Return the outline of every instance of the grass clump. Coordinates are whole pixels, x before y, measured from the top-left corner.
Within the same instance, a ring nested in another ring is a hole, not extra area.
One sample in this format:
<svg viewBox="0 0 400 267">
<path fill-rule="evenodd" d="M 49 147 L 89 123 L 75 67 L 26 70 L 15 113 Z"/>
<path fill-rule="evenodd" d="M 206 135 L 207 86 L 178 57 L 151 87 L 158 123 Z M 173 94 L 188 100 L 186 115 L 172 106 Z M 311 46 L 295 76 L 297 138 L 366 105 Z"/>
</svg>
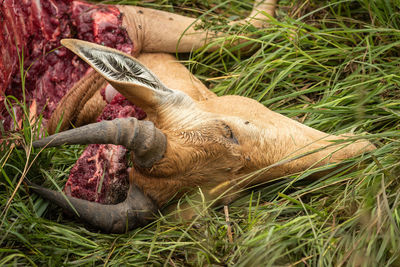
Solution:
<svg viewBox="0 0 400 267">
<path fill-rule="evenodd" d="M 2 215 L 0 223 L 0 265 L 144 265 L 197 265 L 282 266 L 400 266 L 400 203 L 399 167 L 400 157 L 400 74 L 400 13 L 398 1 L 303 1 L 280 0 L 277 19 L 270 22 L 270 27 L 260 30 L 249 27 L 229 28 L 226 24 L 204 25 L 233 33 L 230 37 L 215 42 L 228 42 L 241 38 L 248 42 L 241 45 L 255 45 L 252 54 L 241 54 L 235 46 L 208 53 L 196 51 L 189 55 L 179 55 L 192 72 L 218 94 L 238 94 L 256 99 L 271 109 L 323 131 L 336 134 L 351 132 L 363 134 L 379 148 L 372 154 L 349 160 L 338 170 L 319 180 L 306 180 L 312 171 L 283 178 L 256 188 L 229 205 L 229 228 L 222 208 L 208 209 L 190 225 L 173 222 L 169 217 L 163 217 L 147 227 L 119 235 L 107 235 L 90 231 L 75 220 L 67 217 L 43 199 L 29 193 L 20 180 L 25 177 L 51 188 L 63 187 L 70 168 L 83 148 L 79 146 L 53 148 L 40 151 L 15 149 L 12 145 L 15 139 L 22 139 L 29 143 L 33 131 L 27 122 L 23 131 L 2 144 L 0 159 L 0 211 Z M 232 1 L 226 7 L 220 0 L 207 1 L 150 1 L 145 6 L 197 16 L 209 10 L 205 17 L 230 18 L 243 17 L 252 4 Z M 357 171 L 349 171 L 353 167 L 358 167 Z M 128 0 L 119 3 L 136 3 Z"/>
</svg>

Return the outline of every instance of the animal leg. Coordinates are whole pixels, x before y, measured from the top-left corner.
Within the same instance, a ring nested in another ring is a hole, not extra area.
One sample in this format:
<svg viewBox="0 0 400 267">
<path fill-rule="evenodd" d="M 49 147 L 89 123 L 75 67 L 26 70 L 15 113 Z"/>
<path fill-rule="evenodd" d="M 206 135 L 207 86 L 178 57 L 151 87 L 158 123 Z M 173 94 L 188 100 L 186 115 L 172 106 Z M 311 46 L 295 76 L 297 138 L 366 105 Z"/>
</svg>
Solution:
<svg viewBox="0 0 400 267">
<path fill-rule="evenodd" d="M 162 11 L 132 6 L 117 6 L 125 15 L 123 23 L 128 31 L 128 34 L 135 44 L 139 46 L 135 48 L 135 53 L 144 52 L 166 52 L 170 53 L 179 52 L 188 52 L 202 47 L 207 44 L 215 37 L 222 37 L 223 34 L 214 33 L 207 30 L 195 29 L 202 22 L 197 19 L 183 16 Z M 250 23 L 257 27 L 261 27 L 265 25 L 266 14 L 273 16 L 276 4 L 276 0 L 257 0 L 253 10 L 248 18 L 233 23 L 233 24 L 242 23 Z M 213 47 L 211 50 L 217 49 L 219 47 Z"/>
<path fill-rule="evenodd" d="M 72 125 L 79 126 L 93 119 L 92 123 L 97 118 L 106 103 L 97 97 L 90 102 L 91 98 L 102 88 L 106 86 L 106 81 L 97 72 L 93 71 L 85 76 L 75 84 L 61 100 L 54 112 L 52 114 L 48 122 L 47 129 L 50 134 L 54 134 L 58 126 L 60 131 L 67 129 Z M 84 107 L 89 103 L 94 101 L 98 102 L 95 108 Z M 80 123 L 78 120 L 80 117 Z M 63 118 L 61 122 L 59 121 Z"/>
<path fill-rule="evenodd" d="M 235 23 L 239 23 L 243 24 L 245 23 L 249 23 L 258 28 L 265 27 L 266 25 L 266 20 L 267 18 L 265 14 L 267 14 L 272 17 L 274 16 L 277 0 L 256 0 L 252 11 L 250 15 L 246 18 L 237 22 L 233 22 Z"/>
</svg>

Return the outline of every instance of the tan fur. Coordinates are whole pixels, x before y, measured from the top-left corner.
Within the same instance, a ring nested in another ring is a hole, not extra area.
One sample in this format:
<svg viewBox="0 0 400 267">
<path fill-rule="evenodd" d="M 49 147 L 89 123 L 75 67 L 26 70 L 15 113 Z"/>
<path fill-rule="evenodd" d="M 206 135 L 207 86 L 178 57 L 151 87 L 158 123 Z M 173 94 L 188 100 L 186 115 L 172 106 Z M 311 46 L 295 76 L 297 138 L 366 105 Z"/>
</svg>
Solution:
<svg viewBox="0 0 400 267">
<path fill-rule="evenodd" d="M 196 102 L 191 108 L 179 107 L 169 107 L 167 112 L 155 118 L 149 118 L 166 134 L 168 141 L 167 151 L 163 159 L 154 165 L 152 169 L 135 172 L 133 176 L 134 181 L 141 189 L 161 206 L 174 197 L 197 187 L 202 187 L 205 191 L 209 191 L 216 187 L 227 182 L 227 187 L 242 183 L 236 190 L 273 179 L 331 163 L 337 163 L 375 148 L 367 141 L 348 142 L 340 145 L 333 145 L 332 140 L 344 139 L 315 130 L 270 110 L 252 99 L 238 96 L 224 96 Z M 247 174 L 276 165 L 255 176 L 247 181 L 242 181 Z M 240 144 L 229 142 L 229 134 L 225 128 L 227 124 Z"/>
<path fill-rule="evenodd" d="M 103 96 L 101 94 L 99 89 L 85 104 L 80 112 L 77 117 L 75 126 L 79 126 L 84 125 L 94 122 L 98 117 L 105 107 L 107 103 L 103 100 Z"/>
<path fill-rule="evenodd" d="M 161 50 L 154 47 L 161 40 L 155 39 L 161 36 L 165 40 L 163 49 L 168 52 L 176 51 L 178 37 L 173 34 L 179 35 L 194 20 L 163 12 L 133 7 L 120 7 L 126 14 L 125 24 L 130 25 L 129 35 L 139 44 L 135 53 L 140 54 L 138 59 L 158 76 L 167 87 L 184 93 L 173 93 L 171 98 L 161 99 L 155 94 L 143 87 L 126 83 L 112 82 L 114 86 L 130 100 L 136 104 L 144 103 L 144 108 L 149 118 L 167 137 L 167 149 L 163 158 L 148 169 L 136 168 L 131 175 L 133 182 L 160 207 L 166 204 L 169 200 L 199 187 L 208 201 L 219 197 L 227 190 L 231 190 L 228 195 L 222 197 L 221 201 L 229 202 L 239 195 L 240 190 L 251 185 L 258 184 L 280 177 L 304 171 L 331 163 L 338 163 L 345 159 L 359 155 L 375 148 L 372 144 L 364 140 L 335 144 L 331 141 L 347 139 L 318 131 L 270 110 L 254 100 L 239 96 L 226 96 L 218 97 L 210 91 L 182 65 L 171 56 L 164 54 L 141 53 L 139 52 Z M 177 51 L 186 51 L 204 44 L 205 32 L 196 38 L 185 35 Z M 182 24 L 166 25 L 166 21 L 182 20 Z M 68 47 L 74 51 L 77 46 L 73 41 L 68 41 Z M 267 1 L 265 8 L 268 8 L 277 1 Z M 150 21 L 151 16 L 157 16 L 158 20 Z M 194 213 L 190 212 L 186 216 L 190 216 Z M 267 13 L 272 14 L 270 9 Z M 321 175 L 317 173 L 314 177 Z"/>
<path fill-rule="evenodd" d="M 130 37 L 136 45 L 134 49 L 133 55 L 136 56 L 142 52 L 165 52 L 169 53 L 182 52 L 186 52 L 200 48 L 208 44 L 213 39 L 219 37 L 223 37 L 225 33 L 219 33 L 202 30 L 195 28 L 201 24 L 200 20 L 162 11 L 132 6 L 117 6 L 125 15 L 123 24 L 127 29 Z M 277 0 L 256 0 L 251 14 L 245 19 L 233 22 L 230 24 L 243 24 L 248 23 L 252 24 L 256 27 L 260 27 L 265 26 L 265 13 L 273 17 Z M 214 50 L 219 47 L 212 47 L 208 50 Z"/>
</svg>

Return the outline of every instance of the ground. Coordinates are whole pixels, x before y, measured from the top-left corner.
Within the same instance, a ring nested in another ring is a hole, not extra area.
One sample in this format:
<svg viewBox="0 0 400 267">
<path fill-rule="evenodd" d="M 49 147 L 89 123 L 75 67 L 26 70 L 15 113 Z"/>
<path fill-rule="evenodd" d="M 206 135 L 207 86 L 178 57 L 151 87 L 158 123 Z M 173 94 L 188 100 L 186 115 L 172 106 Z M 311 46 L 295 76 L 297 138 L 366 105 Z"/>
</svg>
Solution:
<svg viewBox="0 0 400 267">
<path fill-rule="evenodd" d="M 17 149 L 12 145 L 16 139 L 23 139 L 29 144 L 32 129 L 26 120 L 23 131 L 4 136 L 0 151 L 0 265 L 58 266 L 63 265 L 164 265 L 181 266 L 185 265 L 294 266 L 399 266 L 400 230 L 399 178 L 400 146 L 400 74 L 400 4 L 399 0 L 309 1 L 281 0 L 276 20 L 271 21 L 269 28 L 258 30 L 251 28 L 228 28 L 225 18 L 232 19 L 244 17 L 251 6 L 251 2 L 233 1 L 228 3 L 217 0 L 207 1 L 158 1 L 146 1 L 145 6 L 205 18 L 204 27 L 233 32 L 231 38 L 245 38 L 254 48 L 252 55 L 240 53 L 235 46 L 209 53 L 198 51 L 178 57 L 211 89 L 218 94 L 240 94 L 256 99 L 273 110 L 323 131 L 336 134 L 353 132 L 367 138 L 379 148 L 374 153 L 349 160 L 338 170 L 317 181 L 306 179 L 312 171 L 282 178 L 251 190 L 241 198 L 226 207 L 207 209 L 190 224 L 176 223 L 166 215 L 147 227 L 138 229 L 122 235 L 107 235 L 92 231 L 36 195 L 30 193 L 20 179 L 26 178 L 50 188 L 58 188 L 64 185 L 70 168 L 83 149 L 80 145 L 33 151 L 28 144 L 22 149 Z M 211 17 L 217 22 L 210 25 Z M 137 3 L 127 0 L 123 3 Z"/>
</svg>

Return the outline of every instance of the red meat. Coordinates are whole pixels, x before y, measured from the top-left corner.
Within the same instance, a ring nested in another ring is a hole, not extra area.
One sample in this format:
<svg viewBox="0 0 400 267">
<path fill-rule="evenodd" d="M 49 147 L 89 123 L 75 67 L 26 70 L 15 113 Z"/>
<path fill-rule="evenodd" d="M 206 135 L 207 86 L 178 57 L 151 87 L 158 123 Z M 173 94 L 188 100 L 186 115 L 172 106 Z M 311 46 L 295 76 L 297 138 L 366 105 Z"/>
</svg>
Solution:
<svg viewBox="0 0 400 267">
<path fill-rule="evenodd" d="M 19 125 L 15 125 L 5 105 L 5 97 L 11 95 L 20 101 L 25 100 L 31 111 L 44 114 L 44 123 L 49 118 L 61 99 L 75 83 L 81 79 L 89 70 L 89 66 L 66 48 L 60 46 L 60 40 L 64 38 L 75 38 L 97 43 L 121 50 L 127 53 L 131 53 L 134 47 L 126 31 L 122 26 L 122 15 L 116 7 L 90 4 L 82 1 L 62 0 L 0 0 L 0 122 L 6 131 L 17 129 Z M 128 181 L 126 151 L 125 147 L 110 145 L 89 145 L 71 171 L 65 190 L 69 195 L 103 203 L 115 203 L 125 198 Z M 134 116 L 138 118 L 145 118 L 144 112 L 132 105 L 119 94 L 114 99 L 105 109 L 99 120 L 108 120 L 119 117 Z M 17 123 L 21 121 L 23 112 L 21 108 L 14 102 L 12 111 L 16 115 Z M 21 64 L 26 74 L 24 88 L 21 79 Z"/>
<path fill-rule="evenodd" d="M 69 178 L 64 189 L 67 195 L 76 197 L 105 204 L 114 204 L 123 201 L 126 196 L 126 192 L 128 188 L 128 168 L 127 149 L 121 146 L 107 144 L 94 144 L 88 146 L 78 160 L 70 172 Z M 121 94 L 117 94 L 109 104 L 107 105 L 98 119 L 98 121 L 105 120 L 111 120 L 116 118 L 131 117 L 142 119 L 146 116 L 144 112 L 127 101 Z"/>
<path fill-rule="evenodd" d="M 27 72 L 25 82 L 25 88 L 26 101 L 29 106 L 35 99 L 38 113 L 42 111 L 45 119 L 49 118 L 60 100 L 72 86 L 88 72 L 89 66 L 72 53 L 60 45 L 60 40 L 64 38 L 76 38 L 101 44 L 118 49 L 127 53 L 131 53 L 133 45 L 126 31 L 122 26 L 122 16 L 117 7 L 91 4 L 79 1 L 65 0 L 0 0 L 0 120 L 7 131 L 15 128 L 10 115 L 5 108 L 4 101 L 5 95 L 12 95 L 22 102 L 23 98 L 23 91 L 20 66 L 23 62 L 23 69 Z M 20 107 L 14 104 L 14 111 L 17 115 L 17 120 L 21 119 L 22 112 Z"/>
</svg>

